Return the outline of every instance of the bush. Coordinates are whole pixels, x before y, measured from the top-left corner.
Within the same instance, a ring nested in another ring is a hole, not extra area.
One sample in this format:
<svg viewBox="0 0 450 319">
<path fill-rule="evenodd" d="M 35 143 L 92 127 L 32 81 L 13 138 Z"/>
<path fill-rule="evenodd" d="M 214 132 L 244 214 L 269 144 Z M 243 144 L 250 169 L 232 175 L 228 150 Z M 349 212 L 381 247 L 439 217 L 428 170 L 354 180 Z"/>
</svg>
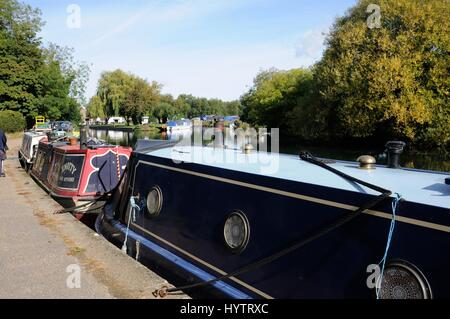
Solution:
<svg viewBox="0 0 450 319">
<path fill-rule="evenodd" d="M 25 127 L 25 119 L 21 113 L 19 112 L 7 110 L 5 111 L 0 111 L 0 129 L 1 129 L 6 132 L 11 133 L 23 131 Z"/>
</svg>

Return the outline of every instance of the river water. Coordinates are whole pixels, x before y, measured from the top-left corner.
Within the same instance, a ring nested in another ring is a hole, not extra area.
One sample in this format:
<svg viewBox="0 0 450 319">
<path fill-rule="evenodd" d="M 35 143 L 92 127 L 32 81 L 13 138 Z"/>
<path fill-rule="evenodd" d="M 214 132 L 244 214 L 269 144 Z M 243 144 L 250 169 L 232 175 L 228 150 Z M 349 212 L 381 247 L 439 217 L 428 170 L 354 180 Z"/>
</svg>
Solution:
<svg viewBox="0 0 450 319">
<path fill-rule="evenodd" d="M 386 163 L 386 157 L 384 153 L 384 149 L 367 148 L 337 147 L 332 145 L 328 146 L 307 146 L 300 143 L 284 142 L 281 138 L 280 143 L 280 153 L 293 154 L 299 154 L 300 151 L 306 150 L 318 157 L 336 159 L 341 160 L 354 161 L 361 155 L 372 155 L 377 159 L 377 163 L 382 165 Z M 190 131 L 178 132 L 173 134 L 139 131 L 130 132 L 106 130 L 94 130 L 90 129 L 89 135 L 115 145 L 129 146 L 133 147 L 138 139 L 153 139 L 178 140 L 181 138 L 189 138 L 194 139 L 194 135 L 197 134 L 196 138 L 201 137 L 204 132 Z M 450 172 L 450 154 L 436 153 L 421 153 L 409 151 L 405 151 L 401 157 L 402 167 L 446 172 Z"/>
</svg>

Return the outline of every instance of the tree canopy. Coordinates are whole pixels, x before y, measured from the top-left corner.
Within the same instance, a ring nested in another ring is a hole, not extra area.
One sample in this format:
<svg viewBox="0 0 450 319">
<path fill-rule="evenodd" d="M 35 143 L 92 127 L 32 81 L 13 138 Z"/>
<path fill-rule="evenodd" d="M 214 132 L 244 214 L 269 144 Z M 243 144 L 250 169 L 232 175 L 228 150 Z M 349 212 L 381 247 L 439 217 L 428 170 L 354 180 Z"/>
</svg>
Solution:
<svg viewBox="0 0 450 319">
<path fill-rule="evenodd" d="M 137 76 L 123 71 L 119 69 L 111 72 L 104 72 L 99 80 L 96 96 L 92 97 L 87 108 L 90 116 L 94 118 L 107 118 L 117 116 L 121 116 L 132 119 L 134 123 L 140 123 L 143 116 L 148 116 L 155 119 L 160 123 L 164 123 L 169 119 L 192 118 L 207 114 L 224 115 L 239 115 L 241 112 L 241 105 L 239 101 L 224 102 L 224 101 L 217 99 L 198 98 L 191 95 L 181 94 L 175 99 L 171 94 L 161 94 L 162 85 L 154 81 L 150 83 L 148 81 Z"/>
<path fill-rule="evenodd" d="M 228 102 L 182 94 L 175 98 L 171 95 L 161 93 L 162 85 L 119 70 L 103 73 L 98 83 L 97 94 L 91 99 L 87 108 L 91 117 L 123 116 L 138 124 L 145 115 L 164 123 L 168 119 L 191 118 L 209 114 L 222 115 L 242 115 L 243 119 L 255 125 L 281 128 L 282 133 L 295 136 L 308 141 L 363 139 L 382 141 L 392 138 L 404 139 L 417 145 L 446 148 L 450 145 L 450 6 L 447 0 L 377 0 L 375 6 L 372 0 L 360 0 L 342 17 L 338 18 L 331 29 L 325 42 L 325 51 L 322 59 L 312 67 L 287 70 L 268 69 L 256 75 L 252 88 L 237 101 Z M 37 114 L 52 119 L 79 120 L 79 107 L 85 105 L 85 89 L 90 70 L 87 64 L 75 61 L 73 50 L 52 44 L 44 46 L 38 35 L 43 25 L 40 11 L 15 0 L 1 0 L 0 5 L 0 111 L 9 110 L 22 112 L 30 125 Z M 374 17 L 374 8 L 379 8 L 380 15 Z"/>
<path fill-rule="evenodd" d="M 323 103 L 321 107 L 326 108 L 328 114 L 333 134 L 342 137 L 365 137 L 376 135 L 383 137 L 397 137 L 416 142 L 424 142 L 442 145 L 450 143 L 450 106 L 449 102 L 450 84 L 450 8 L 448 1 L 438 0 L 381 0 L 377 2 L 381 11 L 381 24 L 379 28 L 369 28 L 367 24 L 367 9 L 372 0 L 361 0 L 355 7 L 351 8 L 345 16 L 337 20 L 326 42 L 327 47 L 323 58 L 316 67 L 315 75 Z"/>
<path fill-rule="evenodd" d="M 98 82 L 97 95 L 92 97 L 87 108 L 88 112 L 91 117 L 98 117 L 105 118 L 123 116 L 127 119 L 132 118 L 133 122 L 137 123 L 141 121 L 142 116 L 152 113 L 159 102 L 160 96 L 160 86 L 157 82 L 148 83 L 146 80 L 118 69 L 111 72 L 103 72 Z"/>
<path fill-rule="evenodd" d="M 275 69 L 262 71 L 255 77 L 253 86 L 247 93 L 242 96 L 241 101 L 244 106 L 244 118 L 245 120 L 258 125 L 266 125 L 270 127 L 286 128 L 288 123 L 288 115 L 292 110 L 301 98 L 308 94 L 311 88 L 312 72 L 308 69 L 295 69 L 287 71 L 279 71 Z"/>
<path fill-rule="evenodd" d="M 33 124 L 35 116 L 42 115 L 55 120 L 61 119 L 78 121 L 80 117 L 79 106 L 83 100 L 85 83 L 89 74 L 89 68 L 83 63 L 75 64 L 72 50 L 52 45 L 45 48 L 37 34 L 39 33 L 43 24 L 40 11 L 15 0 L 2 0 L 0 4 L 0 110 L 11 110 L 21 112 L 27 119 L 29 125 Z"/>
<path fill-rule="evenodd" d="M 354 139 L 373 138 L 380 140 L 399 138 L 429 147 L 437 146 L 444 147 L 450 144 L 450 4 L 444 0 L 378 0 L 381 17 L 379 26 L 374 27 L 369 24 L 372 11 L 368 10 L 371 0 L 361 0 L 343 16 L 337 19 L 326 40 L 326 47 L 323 57 L 311 70 L 263 71 L 255 77 L 254 86 L 241 98 L 246 119 L 254 124 L 285 128 L 282 132 L 288 132 L 306 140 Z"/>
</svg>

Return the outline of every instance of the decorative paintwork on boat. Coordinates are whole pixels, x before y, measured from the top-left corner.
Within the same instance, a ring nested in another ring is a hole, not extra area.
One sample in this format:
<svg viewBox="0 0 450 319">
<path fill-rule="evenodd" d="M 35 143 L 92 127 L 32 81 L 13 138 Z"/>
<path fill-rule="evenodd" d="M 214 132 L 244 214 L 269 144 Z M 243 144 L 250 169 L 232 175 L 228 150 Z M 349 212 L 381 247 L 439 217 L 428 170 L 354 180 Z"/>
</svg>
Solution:
<svg viewBox="0 0 450 319">
<path fill-rule="evenodd" d="M 36 161 L 32 168 L 31 175 L 43 185 L 48 186 L 48 175 L 50 168 L 52 164 L 53 154 L 53 149 L 57 147 L 66 146 L 68 142 L 52 142 L 42 141 L 39 145 L 36 156 Z"/>
<path fill-rule="evenodd" d="M 127 232 L 126 246 L 128 253 L 153 269 L 172 276 L 174 281 L 181 284 L 203 282 L 225 275 L 277 253 L 353 212 L 377 197 L 379 193 L 294 156 L 253 152 L 246 154 L 241 150 L 194 147 L 166 147 L 160 142 L 146 142 L 153 146 L 133 153 L 129 162 L 126 175 L 111 201 L 97 220 L 97 230 L 117 245 L 122 246 Z M 389 230 L 393 219 L 394 196 L 367 210 L 352 221 L 316 238 L 306 245 L 262 266 L 232 277 L 213 282 L 200 290 L 207 294 L 236 298 L 374 298 L 375 290 L 367 287 L 370 265 L 377 265 L 389 247 L 384 280 L 381 291 L 382 297 L 415 298 L 449 298 L 450 266 L 450 250 L 450 186 L 444 183 L 449 174 L 405 169 L 389 169 L 380 165 L 371 170 L 359 168 L 359 163 L 332 161 L 329 166 L 356 178 L 401 194 L 402 200 L 398 204 L 391 244 L 387 246 Z M 133 202 L 139 207 L 133 210 Z"/>
<path fill-rule="evenodd" d="M 88 147 L 85 149 L 80 148 L 79 144 L 73 146 L 66 143 L 57 143 L 41 142 L 38 151 L 36 161 L 31 174 L 37 180 L 55 197 L 61 199 L 66 199 L 75 204 L 79 201 L 88 201 L 93 200 L 110 191 L 116 186 L 120 179 L 126 166 L 128 160 L 131 153 L 131 149 L 118 146 L 105 145 Z"/>
</svg>

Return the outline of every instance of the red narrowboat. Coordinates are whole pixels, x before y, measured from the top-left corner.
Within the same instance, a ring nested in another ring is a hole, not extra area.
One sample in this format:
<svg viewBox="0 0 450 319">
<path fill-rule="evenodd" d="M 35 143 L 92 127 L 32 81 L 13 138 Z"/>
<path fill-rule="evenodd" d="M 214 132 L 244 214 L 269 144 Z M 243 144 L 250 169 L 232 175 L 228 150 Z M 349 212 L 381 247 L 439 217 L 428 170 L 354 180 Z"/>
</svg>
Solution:
<svg viewBox="0 0 450 319">
<path fill-rule="evenodd" d="M 73 207 L 97 201 L 101 196 L 115 188 L 119 181 L 124 171 L 131 153 L 133 149 L 126 147 L 109 145 L 96 143 L 82 147 L 78 144 L 72 145 L 66 142 L 54 142 L 42 141 L 39 144 L 35 162 L 31 174 L 50 194 L 54 198 L 65 207 Z"/>
</svg>

